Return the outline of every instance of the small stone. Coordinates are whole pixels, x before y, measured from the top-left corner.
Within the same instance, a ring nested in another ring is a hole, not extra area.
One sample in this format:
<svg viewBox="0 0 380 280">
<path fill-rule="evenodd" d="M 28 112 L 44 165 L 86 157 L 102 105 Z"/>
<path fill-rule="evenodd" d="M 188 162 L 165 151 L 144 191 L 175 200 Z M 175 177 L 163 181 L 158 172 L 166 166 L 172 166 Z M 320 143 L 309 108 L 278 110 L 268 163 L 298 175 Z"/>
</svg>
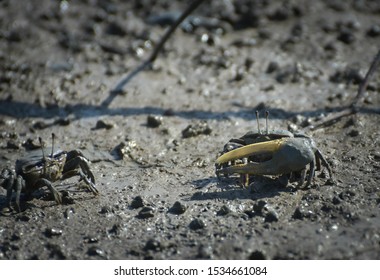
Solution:
<svg viewBox="0 0 380 280">
<path fill-rule="evenodd" d="M 341 203 L 343 201 L 339 198 L 340 197 L 334 196 L 332 200 L 332 203 L 335 205 L 337 205 Z"/>
<path fill-rule="evenodd" d="M 348 136 L 352 137 L 356 137 L 360 135 L 361 134 L 360 131 L 359 131 L 356 129 L 352 129 L 349 133 L 348 131 Z"/>
<path fill-rule="evenodd" d="M 189 225 L 190 229 L 195 230 L 197 230 L 205 228 L 206 224 L 205 223 L 202 219 L 197 218 L 193 220 L 192 220 Z"/>
<path fill-rule="evenodd" d="M 87 243 L 97 243 L 99 242 L 99 238 L 94 236 L 89 236 L 85 237 L 84 241 Z"/>
<path fill-rule="evenodd" d="M 94 129 L 104 129 L 108 130 L 116 126 L 113 123 L 104 121 L 105 120 L 98 120 L 96 124 Z"/>
<path fill-rule="evenodd" d="M 7 149 L 11 149 L 18 150 L 20 147 L 20 143 L 17 142 L 13 140 L 11 140 L 7 141 L 6 149 L 7 147 Z"/>
<path fill-rule="evenodd" d="M 202 259 L 211 259 L 213 255 L 213 249 L 211 245 L 203 245 L 203 244 L 199 246 L 198 251 L 197 258 Z"/>
<path fill-rule="evenodd" d="M 107 206 L 102 206 L 102 207 L 99 213 L 102 214 L 108 214 L 112 213 L 112 208 L 110 206 L 106 205 Z"/>
<path fill-rule="evenodd" d="M 197 136 L 202 134 L 207 135 L 211 134 L 212 130 L 206 122 L 197 122 L 199 123 L 192 124 L 186 127 L 182 132 L 183 139 L 184 138 L 188 138 Z"/>
<path fill-rule="evenodd" d="M 138 215 L 139 218 L 144 219 L 154 217 L 154 209 L 152 207 L 146 206 L 147 207 L 143 207 L 140 211 Z"/>
<path fill-rule="evenodd" d="M 121 23 L 117 22 L 113 21 L 115 22 L 110 22 L 108 26 L 106 28 L 106 33 L 108 34 L 122 37 L 126 35 L 127 33 L 125 29 Z"/>
<path fill-rule="evenodd" d="M 162 124 L 163 118 L 162 116 L 155 116 L 149 115 L 147 118 L 147 126 L 151 128 L 156 128 L 160 126 Z"/>
<path fill-rule="evenodd" d="M 144 246 L 144 250 L 149 251 L 161 251 L 162 249 L 162 245 L 160 241 L 153 239 L 149 239 L 146 243 L 145 248 Z"/>
<path fill-rule="evenodd" d="M 368 35 L 366 36 L 372 37 L 376 37 L 380 36 L 380 25 L 376 24 L 374 25 L 372 25 L 368 30 L 366 34 Z"/>
<path fill-rule="evenodd" d="M 339 197 L 341 200 L 345 200 L 346 201 L 352 199 L 355 195 L 356 197 L 356 193 L 354 191 L 350 190 L 344 190 L 346 191 L 342 191 L 339 195 Z"/>
<path fill-rule="evenodd" d="M 64 217 L 67 219 L 71 219 L 75 213 L 75 209 L 73 208 L 69 208 L 65 210 L 64 213 Z"/>
<path fill-rule="evenodd" d="M 278 221 L 278 213 L 273 209 L 272 209 L 268 211 L 265 217 L 265 222 L 274 222 Z"/>
<path fill-rule="evenodd" d="M 355 37 L 352 31 L 350 30 L 342 30 L 336 39 L 348 45 L 354 42 L 355 41 Z"/>
<path fill-rule="evenodd" d="M 105 251 L 100 248 L 96 246 L 93 246 L 88 249 L 87 254 L 91 256 L 97 256 L 104 257 L 105 255 Z"/>
<path fill-rule="evenodd" d="M 170 209 L 170 213 L 176 214 L 179 215 L 185 213 L 185 212 L 187 208 L 185 205 L 178 201 L 176 201 Z"/>
<path fill-rule="evenodd" d="M 50 238 L 54 236 L 58 236 L 62 235 L 63 231 L 59 229 L 51 228 L 47 228 L 45 231 L 45 235 Z"/>
<path fill-rule="evenodd" d="M 310 210 L 308 210 L 301 206 L 302 207 L 297 207 L 293 215 L 293 218 L 296 219 L 302 220 L 306 218 L 310 218 L 315 214 Z"/>
<path fill-rule="evenodd" d="M 218 216 L 224 216 L 230 213 L 231 213 L 231 209 L 226 205 L 223 205 L 217 213 Z"/>
<path fill-rule="evenodd" d="M 279 69 L 279 64 L 277 62 L 271 61 L 268 66 L 266 70 L 266 73 L 272 73 Z"/>
<path fill-rule="evenodd" d="M 258 250 L 256 250 L 252 252 L 249 256 L 249 260 L 266 260 L 266 256 L 265 255 L 262 251 Z"/>
<path fill-rule="evenodd" d="M 267 202 L 263 200 L 259 200 L 256 204 L 254 204 L 253 208 L 254 212 L 255 212 L 261 215 L 265 206 L 267 205 Z"/>
<path fill-rule="evenodd" d="M 133 209 L 136 209 L 144 206 L 144 202 L 142 197 L 140 196 L 136 196 L 132 201 L 130 205 Z"/>
<path fill-rule="evenodd" d="M 375 161 L 380 162 L 380 152 L 378 151 L 374 151 L 376 152 L 371 153 L 371 155 Z"/>
<path fill-rule="evenodd" d="M 301 221 L 304 217 L 302 212 L 300 208 L 301 207 L 297 207 L 293 215 L 294 220 L 295 219 L 300 219 Z"/>
<path fill-rule="evenodd" d="M 62 192 L 61 190 L 62 198 L 62 202 L 64 205 L 75 204 L 75 200 L 71 193 L 72 192 L 66 191 L 68 190 L 63 190 Z"/>
</svg>

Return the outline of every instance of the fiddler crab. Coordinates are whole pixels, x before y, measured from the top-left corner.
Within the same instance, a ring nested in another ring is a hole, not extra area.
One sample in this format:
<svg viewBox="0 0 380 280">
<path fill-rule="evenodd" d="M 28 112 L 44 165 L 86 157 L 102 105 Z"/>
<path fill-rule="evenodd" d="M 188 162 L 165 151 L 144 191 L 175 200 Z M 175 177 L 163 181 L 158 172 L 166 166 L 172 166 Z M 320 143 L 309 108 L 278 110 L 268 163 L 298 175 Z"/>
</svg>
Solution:
<svg viewBox="0 0 380 280">
<path fill-rule="evenodd" d="M 302 133 L 292 133 L 286 130 L 268 130 L 268 111 L 266 111 L 266 128 L 265 132 L 260 130 L 258 111 L 256 111 L 257 124 L 258 129 L 249 132 L 237 139 L 232 139 L 225 145 L 221 155 L 216 159 L 216 174 L 219 178 L 223 176 L 227 177 L 231 174 L 240 174 L 242 182 L 245 186 L 249 186 L 249 175 L 280 175 L 282 180 L 285 180 L 285 185 L 287 185 L 290 179 L 298 178 L 298 186 L 302 186 L 306 179 L 306 168 L 308 164 L 310 166 L 305 187 L 308 187 L 315 175 L 315 170 L 321 170 L 321 163 L 327 168 L 331 182 L 333 179 L 331 168 L 312 138 Z"/>
<path fill-rule="evenodd" d="M 52 147 L 50 155 L 46 156 L 41 138 L 39 138 L 42 152 L 42 159 L 41 152 L 31 152 L 26 156 L 20 159 L 16 160 L 15 166 L 15 170 L 8 168 L 4 168 L 0 174 L 0 185 L 7 190 L 7 204 L 10 209 L 11 205 L 13 191 L 17 192 L 15 202 L 17 211 L 20 212 L 20 196 L 21 192 L 29 196 L 36 190 L 46 186 L 50 191 L 58 204 L 62 204 L 62 196 L 53 185 L 52 183 L 61 180 L 61 181 L 74 176 L 78 176 L 83 180 L 86 185 L 87 189 L 97 196 L 99 193 L 95 185 L 95 178 L 89 166 L 89 160 L 83 156 L 81 152 L 77 150 L 67 151 L 58 151 L 54 152 L 54 141 L 55 135 L 52 133 Z"/>
</svg>

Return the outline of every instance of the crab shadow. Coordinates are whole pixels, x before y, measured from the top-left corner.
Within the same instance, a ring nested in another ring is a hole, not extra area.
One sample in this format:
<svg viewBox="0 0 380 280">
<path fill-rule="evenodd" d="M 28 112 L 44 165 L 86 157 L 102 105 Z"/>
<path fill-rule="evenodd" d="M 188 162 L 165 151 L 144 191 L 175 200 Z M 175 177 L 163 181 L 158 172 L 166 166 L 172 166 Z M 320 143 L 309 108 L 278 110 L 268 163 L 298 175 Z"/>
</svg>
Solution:
<svg viewBox="0 0 380 280">
<path fill-rule="evenodd" d="M 274 197 L 279 195 L 282 193 L 291 193 L 296 191 L 297 189 L 290 185 L 286 187 L 281 187 L 277 178 L 262 177 L 256 176 L 248 187 L 242 186 L 237 178 L 229 178 L 217 179 L 216 177 L 212 177 L 191 181 L 192 185 L 198 190 L 188 199 L 191 201 L 218 200 L 256 200 Z"/>
</svg>

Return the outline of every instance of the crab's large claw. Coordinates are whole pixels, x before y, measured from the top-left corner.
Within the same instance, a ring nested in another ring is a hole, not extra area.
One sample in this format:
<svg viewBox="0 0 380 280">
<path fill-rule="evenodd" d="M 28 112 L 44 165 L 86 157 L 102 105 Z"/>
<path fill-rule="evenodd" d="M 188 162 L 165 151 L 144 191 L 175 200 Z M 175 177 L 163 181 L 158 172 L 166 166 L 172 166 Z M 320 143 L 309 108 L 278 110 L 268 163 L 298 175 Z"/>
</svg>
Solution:
<svg viewBox="0 0 380 280">
<path fill-rule="evenodd" d="M 309 138 L 283 138 L 276 140 L 257 143 L 238 148 L 222 155 L 216 160 L 217 173 L 221 173 L 230 174 L 234 173 L 243 174 L 266 175 L 273 175 L 288 174 L 292 172 L 301 170 L 308 164 L 314 161 L 314 149 Z M 262 154 L 268 154 L 272 156 L 267 160 L 262 162 L 248 162 L 243 164 L 239 164 L 227 166 L 223 166 L 223 164 L 238 159 L 247 158 L 251 156 L 261 155 Z"/>
<path fill-rule="evenodd" d="M 232 161 L 237 159 L 246 158 L 253 155 L 258 155 L 266 153 L 273 153 L 277 151 L 281 145 L 283 141 L 283 139 L 279 139 L 281 140 L 276 140 L 264 142 L 261 142 L 244 146 L 233 150 L 226 153 L 222 155 L 216 160 L 216 164 L 220 165 L 221 164 Z"/>
</svg>

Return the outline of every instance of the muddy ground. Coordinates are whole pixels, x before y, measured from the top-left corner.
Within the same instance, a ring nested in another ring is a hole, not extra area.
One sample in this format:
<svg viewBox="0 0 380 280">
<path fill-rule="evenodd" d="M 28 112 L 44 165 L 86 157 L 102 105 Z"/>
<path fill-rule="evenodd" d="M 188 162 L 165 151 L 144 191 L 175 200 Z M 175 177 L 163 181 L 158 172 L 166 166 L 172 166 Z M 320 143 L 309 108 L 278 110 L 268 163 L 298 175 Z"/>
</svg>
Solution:
<svg viewBox="0 0 380 280">
<path fill-rule="evenodd" d="M 380 1 L 261 1 L 249 0 L 205 1 L 169 41 L 153 66 L 131 77 L 131 73 L 146 59 L 170 23 L 186 5 L 179 1 L 95 1 L 18 1 L 2 0 L 0 4 L 0 169 L 14 166 L 15 160 L 31 150 L 39 150 L 38 136 L 50 145 L 52 132 L 57 135 L 56 146 L 66 150 L 80 149 L 91 162 L 100 196 L 82 190 L 75 177 L 55 184 L 65 197 L 63 205 L 57 205 L 46 188 L 36 191 L 29 200 L 22 196 L 20 214 L 6 207 L 6 189 L 0 188 L 0 259 L 355 259 L 380 259 L 380 195 L 379 108 L 380 72 L 375 73 L 357 115 L 344 118 L 333 125 L 309 132 L 333 169 L 335 183 L 331 183 L 325 170 L 317 173 L 310 188 L 302 189 L 293 183 L 284 188 L 276 177 L 252 177 L 250 188 L 243 188 L 236 177 L 217 180 L 213 163 L 226 142 L 256 127 L 255 112 L 270 112 L 269 127 L 298 130 L 351 102 L 380 44 Z"/>
</svg>

